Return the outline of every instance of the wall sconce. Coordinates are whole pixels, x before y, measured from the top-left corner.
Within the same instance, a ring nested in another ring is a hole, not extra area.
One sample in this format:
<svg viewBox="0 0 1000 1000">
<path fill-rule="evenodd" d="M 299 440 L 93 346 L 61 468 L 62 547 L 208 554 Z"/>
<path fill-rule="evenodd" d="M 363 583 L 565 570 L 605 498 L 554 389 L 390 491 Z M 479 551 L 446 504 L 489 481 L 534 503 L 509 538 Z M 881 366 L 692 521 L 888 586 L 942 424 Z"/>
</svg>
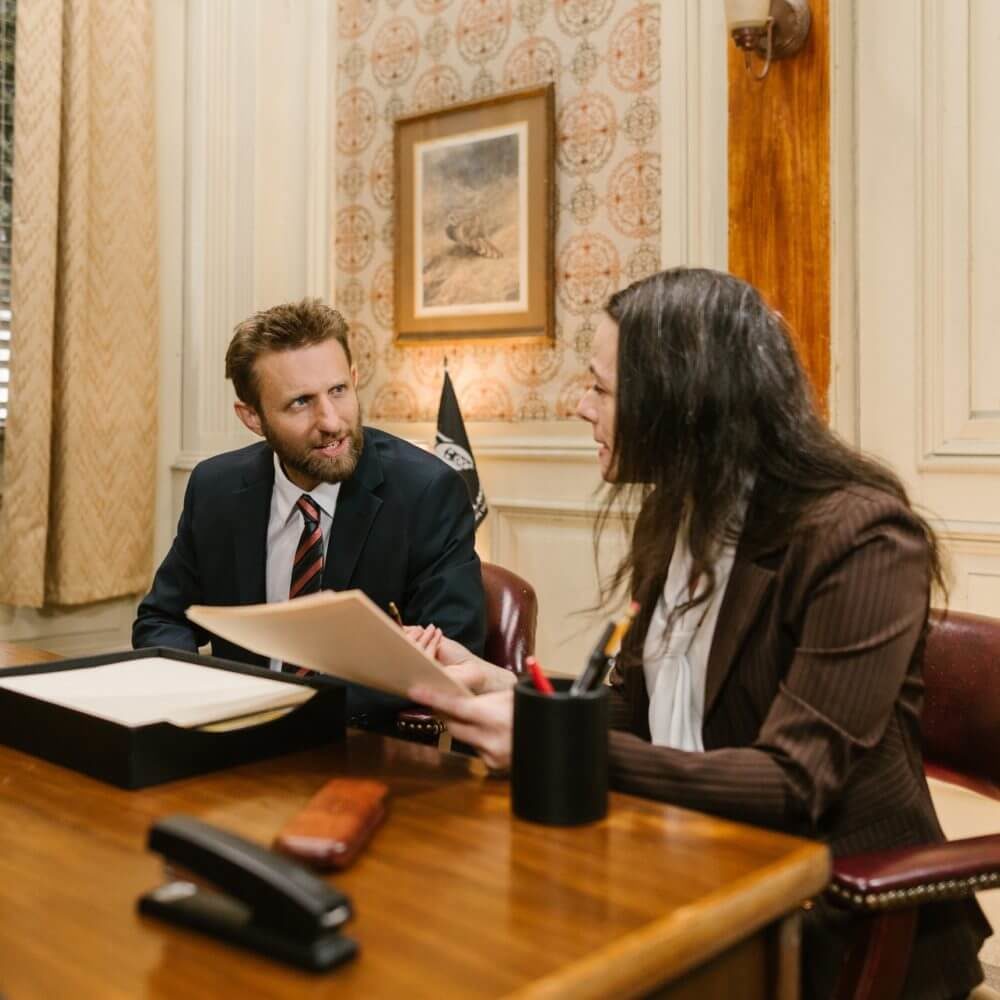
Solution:
<svg viewBox="0 0 1000 1000">
<path fill-rule="evenodd" d="M 803 46 L 810 30 L 811 16 L 808 0 L 724 0 L 727 26 L 736 46 L 744 51 L 745 66 L 749 75 L 758 80 L 763 80 L 769 70 L 772 59 L 786 58 L 799 52 Z M 760 73 L 753 71 L 751 55 L 755 50 L 765 61 Z"/>
</svg>

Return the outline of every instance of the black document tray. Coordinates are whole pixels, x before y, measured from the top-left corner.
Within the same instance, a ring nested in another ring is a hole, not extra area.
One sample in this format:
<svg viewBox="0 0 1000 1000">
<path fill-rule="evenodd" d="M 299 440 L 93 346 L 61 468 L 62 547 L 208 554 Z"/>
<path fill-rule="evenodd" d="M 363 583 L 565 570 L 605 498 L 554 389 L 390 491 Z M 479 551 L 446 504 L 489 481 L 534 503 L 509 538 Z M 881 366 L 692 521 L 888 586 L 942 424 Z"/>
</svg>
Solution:
<svg viewBox="0 0 1000 1000">
<path fill-rule="evenodd" d="M 0 743 L 124 788 L 133 789 L 318 746 L 344 738 L 346 690 L 341 682 L 322 675 L 305 678 L 282 674 L 281 680 L 316 688 L 316 695 L 277 718 L 244 728 L 221 732 L 200 731 L 162 722 L 130 727 L 0 687 Z M 274 673 L 267 669 L 165 648 L 156 647 L 5 669 L 3 677 L 81 669 L 154 656 L 200 664 L 207 667 L 276 679 Z"/>
</svg>

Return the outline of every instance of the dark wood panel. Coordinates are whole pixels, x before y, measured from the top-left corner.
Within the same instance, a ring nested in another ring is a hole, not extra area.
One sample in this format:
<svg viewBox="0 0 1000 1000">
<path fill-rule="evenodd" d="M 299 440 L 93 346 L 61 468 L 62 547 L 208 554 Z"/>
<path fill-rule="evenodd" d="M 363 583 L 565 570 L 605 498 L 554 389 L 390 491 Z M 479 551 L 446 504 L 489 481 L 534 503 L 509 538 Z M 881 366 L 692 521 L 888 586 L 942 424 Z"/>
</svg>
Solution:
<svg viewBox="0 0 1000 1000">
<path fill-rule="evenodd" d="M 804 50 L 790 59 L 774 62 L 764 82 L 753 81 L 744 69 L 742 52 L 729 42 L 729 269 L 757 286 L 788 321 L 821 406 L 826 411 L 830 374 L 830 92 L 828 0 L 811 0 L 813 24 Z"/>
</svg>

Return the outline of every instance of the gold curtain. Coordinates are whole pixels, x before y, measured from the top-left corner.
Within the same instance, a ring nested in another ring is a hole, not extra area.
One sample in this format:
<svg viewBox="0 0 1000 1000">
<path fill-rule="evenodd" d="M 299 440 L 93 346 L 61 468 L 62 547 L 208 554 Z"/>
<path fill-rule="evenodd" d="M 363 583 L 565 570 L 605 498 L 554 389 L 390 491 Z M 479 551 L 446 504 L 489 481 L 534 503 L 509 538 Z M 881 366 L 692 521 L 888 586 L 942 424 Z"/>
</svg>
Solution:
<svg viewBox="0 0 1000 1000">
<path fill-rule="evenodd" d="M 144 590 L 151 570 L 157 442 L 158 321 L 152 0 L 34 0 L 17 5 L 14 176 L 12 238 L 12 336 L 10 400 L 4 463 L 4 490 L 0 515 L 0 603 L 30 606 L 82 604 Z"/>
</svg>

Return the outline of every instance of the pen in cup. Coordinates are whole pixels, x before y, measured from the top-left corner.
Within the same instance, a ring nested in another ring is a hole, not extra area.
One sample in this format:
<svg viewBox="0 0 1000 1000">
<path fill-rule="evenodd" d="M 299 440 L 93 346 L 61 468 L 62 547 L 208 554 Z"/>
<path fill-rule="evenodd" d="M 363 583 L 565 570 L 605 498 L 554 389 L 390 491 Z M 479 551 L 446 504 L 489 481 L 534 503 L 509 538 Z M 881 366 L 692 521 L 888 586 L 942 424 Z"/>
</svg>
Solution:
<svg viewBox="0 0 1000 1000">
<path fill-rule="evenodd" d="M 534 656 L 529 656 L 525 658 L 525 664 L 529 671 L 535 688 L 541 693 L 545 695 L 553 695 L 554 689 L 537 660 Z"/>
<path fill-rule="evenodd" d="M 609 623 L 593 650 L 586 666 L 570 688 L 570 695 L 577 695 L 596 689 L 602 684 L 611 665 L 621 646 L 639 608 L 638 602 L 632 601 L 623 617 L 616 623 Z"/>
<path fill-rule="evenodd" d="M 570 688 L 570 695 L 577 695 L 589 689 L 592 678 L 598 674 L 603 668 L 605 659 L 604 651 L 615 630 L 615 622 L 609 622 L 594 647 L 583 670 L 573 682 Z"/>
</svg>

